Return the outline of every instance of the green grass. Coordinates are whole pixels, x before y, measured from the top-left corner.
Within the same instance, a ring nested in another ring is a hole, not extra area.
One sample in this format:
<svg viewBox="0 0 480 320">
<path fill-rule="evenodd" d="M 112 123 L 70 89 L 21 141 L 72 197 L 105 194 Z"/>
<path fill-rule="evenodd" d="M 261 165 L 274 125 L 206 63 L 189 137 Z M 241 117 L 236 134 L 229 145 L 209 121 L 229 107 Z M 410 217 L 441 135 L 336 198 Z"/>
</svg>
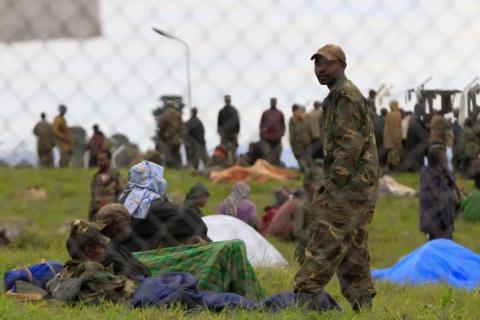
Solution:
<svg viewBox="0 0 480 320">
<path fill-rule="evenodd" d="M 0 294 L 0 319 L 196 319 L 262 319 L 266 318 L 293 319 L 450 319 L 474 319 L 479 317 L 480 308 L 478 292 L 467 292 L 451 288 L 445 285 L 431 285 L 420 287 L 405 286 L 401 287 L 386 283 L 377 283 L 378 294 L 374 302 L 374 310 L 357 315 L 351 312 L 348 304 L 341 295 L 335 278 L 326 288 L 340 302 L 345 311 L 340 313 L 306 314 L 300 310 L 287 310 L 277 315 L 270 315 L 241 311 L 227 311 L 217 314 L 208 312 L 190 313 L 179 308 L 134 310 L 128 307 L 108 304 L 95 307 L 75 306 L 41 303 L 22 303 Z M 68 258 L 64 245 L 67 235 L 59 230 L 65 222 L 75 218 L 86 218 L 89 199 L 89 183 L 94 171 L 70 170 L 36 170 L 20 169 L 16 170 L 0 169 L 0 220 L 19 218 L 32 220 L 22 238 L 10 247 L 0 249 L 0 268 L 2 272 L 12 268 L 29 265 L 43 259 L 53 259 L 64 261 Z M 389 266 L 424 242 L 426 237 L 418 231 L 418 198 L 400 198 L 386 197 L 378 200 L 374 220 L 371 227 L 369 243 L 373 268 L 380 268 Z M 291 263 L 287 268 L 257 269 L 258 277 L 268 294 L 291 290 L 293 278 L 298 266 L 292 259 L 294 248 L 293 244 L 270 239 Z M 212 195 L 204 212 L 214 213 L 217 205 L 229 193 L 230 185 L 213 185 L 203 178 L 190 176 L 189 172 L 167 170 L 169 192 L 179 196 L 185 194 L 191 184 L 200 180 L 208 186 Z M 480 241 L 477 242 L 480 225 L 470 224 L 460 219 L 456 225 L 456 241 L 480 253 Z M 260 210 L 273 201 L 272 191 L 281 185 L 275 182 L 262 185 L 252 185 L 252 197 Z M 22 199 L 17 193 L 28 187 L 37 185 L 43 187 L 48 193 L 48 200 L 41 202 L 34 202 Z M 396 177 L 400 182 L 418 189 L 418 175 L 403 174 Z M 467 191 L 473 188 L 472 182 L 461 181 Z M 300 185 L 300 181 L 294 181 L 287 184 L 292 187 Z"/>
</svg>

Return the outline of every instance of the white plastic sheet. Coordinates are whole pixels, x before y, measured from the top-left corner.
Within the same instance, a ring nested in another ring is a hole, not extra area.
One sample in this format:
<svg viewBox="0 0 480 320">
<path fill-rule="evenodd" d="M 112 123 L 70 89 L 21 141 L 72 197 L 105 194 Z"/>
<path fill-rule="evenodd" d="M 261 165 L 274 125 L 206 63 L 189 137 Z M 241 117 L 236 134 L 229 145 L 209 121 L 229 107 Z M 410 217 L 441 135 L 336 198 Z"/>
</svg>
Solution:
<svg viewBox="0 0 480 320">
<path fill-rule="evenodd" d="M 239 239 L 244 241 L 246 246 L 248 259 L 252 265 L 257 266 L 269 267 L 274 266 L 286 266 L 288 263 L 278 250 L 263 237 L 263 236 L 250 226 L 241 220 L 234 217 L 222 215 L 205 216 L 203 219 L 208 228 L 207 236 L 214 241 L 221 241 Z"/>
</svg>

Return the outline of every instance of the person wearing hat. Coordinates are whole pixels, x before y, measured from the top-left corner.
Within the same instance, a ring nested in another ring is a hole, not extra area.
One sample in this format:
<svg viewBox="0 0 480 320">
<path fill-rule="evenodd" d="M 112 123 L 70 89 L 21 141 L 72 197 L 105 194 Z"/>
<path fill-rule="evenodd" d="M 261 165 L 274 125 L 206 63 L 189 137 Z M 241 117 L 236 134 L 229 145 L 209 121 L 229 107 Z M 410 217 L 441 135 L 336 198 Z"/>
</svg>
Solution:
<svg viewBox="0 0 480 320">
<path fill-rule="evenodd" d="M 202 183 L 198 183 L 191 187 L 191 188 L 187 194 L 184 203 L 184 207 L 191 210 L 196 214 L 203 217 L 202 209 L 206 204 L 210 195 L 208 189 Z"/>
<path fill-rule="evenodd" d="M 420 204 L 420 231 L 428 235 L 429 240 L 441 238 L 453 239 L 454 222 L 458 214 L 461 197 L 461 193 L 455 182 L 455 178 L 447 166 L 446 147 L 443 143 L 434 143 L 429 147 L 427 156 L 428 162 L 428 166 L 422 168 L 420 179 L 420 190 L 419 194 Z"/>
<path fill-rule="evenodd" d="M 61 271 L 58 275 L 47 283 L 46 287 L 52 298 L 65 301 L 79 301 L 88 304 L 99 303 L 107 300 L 117 303 L 126 302 L 131 298 L 138 284 L 124 276 L 112 273 L 109 266 L 110 262 L 109 256 L 107 248 L 111 243 L 110 239 L 101 234 L 100 230 L 93 223 L 82 220 L 75 220 L 72 224 L 69 238 L 67 241 L 67 249 L 72 259 L 66 262 Z"/>
<path fill-rule="evenodd" d="M 323 103 L 324 117 L 323 121 L 324 135 L 324 165 L 325 177 L 318 187 L 312 203 L 307 225 L 309 232 L 308 242 L 304 251 L 305 257 L 295 278 L 295 291 L 298 296 L 298 301 L 310 309 L 319 310 L 316 301 L 331 278 L 337 274 L 343 294 L 348 300 L 355 311 L 371 307 L 373 298 L 376 293 L 370 272 L 370 260 L 367 243 L 369 226 L 371 222 L 375 206 L 379 176 L 379 166 L 373 125 L 369 116 L 369 106 L 360 91 L 344 74 L 347 63 L 344 51 L 338 45 L 328 44 L 319 49 L 311 58 L 314 62 L 314 70 L 319 83 L 328 87 L 329 93 Z"/>
<path fill-rule="evenodd" d="M 130 216 L 128 211 L 122 204 L 109 204 L 99 210 L 95 218 L 95 222 L 102 235 L 109 238 L 111 242 L 107 247 L 107 254 L 109 259 L 112 264 L 115 275 L 123 275 L 133 280 L 140 280 L 151 275 L 148 268 L 135 258 L 127 248 L 122 244 L 131 239 L 132 230 L 130 222 Z"/>
<path fill-rule="evenodd" d="M 71 157 L 73 149 L 73 140 L 69 128 L 65 119 L 65 115 L 67 111 L 67 107 L 64 105 L 60 105 L 58 109 L 60 114 L 55 117 L 52 127 L 52 132 L 55 138 L 58 147 L 60 152 L 60 161 L 59 163 L 60 167 L 68 167 Z"/>
</svg>

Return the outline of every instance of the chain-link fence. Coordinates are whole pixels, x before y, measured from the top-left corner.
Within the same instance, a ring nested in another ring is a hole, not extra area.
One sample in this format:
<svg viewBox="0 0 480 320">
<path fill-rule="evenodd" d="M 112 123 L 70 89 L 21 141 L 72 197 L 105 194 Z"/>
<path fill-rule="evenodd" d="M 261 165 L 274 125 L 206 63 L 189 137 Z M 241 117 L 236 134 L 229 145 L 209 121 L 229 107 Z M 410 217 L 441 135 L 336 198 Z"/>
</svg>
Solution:
<svg viewBox="0 0 480 320">
<path fill-rule="evenodd" d="M 319 86 L 312 71 L 311 54 L 324 43 L 337 43 L 343 47 L 347 55 L 347 75 L 366 93 L 371 88 L 377 89 L 384 83 L 405 109 L 412 109 L 412 102 L 404 102 L 404 93 L 431 76 L 433 80 L 426 85 L 431 88 L 463 90 L 478 74 L 480 63 L 476 56 L 480 31 L 480 3 L 472 0 L 451 1 L 447 0 L 395 1 L 391 0 L 345 1 L 182 1 L 58 0 L 54 1 L 2 0 L 0 4 L 1 29 L 0 62 L 1 118 L 0 158 L 15 164 L 23 158 L 36 163 L 35 140 L 32 130 L 41 112 L 45 111 L 50 122 L 57 113 L 57 106 L 62 103 L 69 107 L 66 118 L 70 126 L 82 126 L 89 137 L 93 123 L 97 123 L 107 135 L 123 133 L 144 152 L 154 146 L 151 138 L 155 133 L 155 121 L 151 111 L 159 104 L 159 97 L 167 94 L 182 95 L 188 105 L 189 99 L 185 45 L 176 39 L 169 38 L 168 34 L 174 35 L 186 43 L 190 51 L 191 104 L 199 108 L 199 116 L 205 124 L 208 149 L 212 149 L 218 142 L 216 127 L 217 112 L 223 105 L 223 94 L 231 94 L 233 103 L 241 112 L 240 146 L 245 146 L 250 141 L 258 140 L 258 125 L 261 112 L 268 107 L 269 97 L 277 97 L 280 109 L 289 117 L 291 105 L 296 102 L 310 106 L 312 102 L 325 98 L 326 89 Z M 285 140 L 284 160 L 288 163 L 288 144 Z M 167 32 L 167 37 L 154 32 L 152 27 Z"/>
</svg>

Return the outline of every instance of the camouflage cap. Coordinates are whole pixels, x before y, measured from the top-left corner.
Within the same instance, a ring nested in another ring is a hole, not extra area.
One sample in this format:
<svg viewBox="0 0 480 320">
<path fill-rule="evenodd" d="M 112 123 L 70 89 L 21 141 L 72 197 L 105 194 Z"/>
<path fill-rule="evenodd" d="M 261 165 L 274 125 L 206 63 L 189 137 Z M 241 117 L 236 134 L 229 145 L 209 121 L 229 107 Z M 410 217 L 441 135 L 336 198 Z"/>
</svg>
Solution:
<svg viewBox="0 0 480 320">
<path fill-rule="evenodd" d="M 75 220 L 72 224 L 70 234 L 70 239 L 75 242 L 80 246 L 84 243 L 90 240 L 102 245 L 106 245 L 110 242 L 109 238 L 102 235 L 96 225 L 90 222 L 82 220 Z"/>
<path fill-rule="evenodd" d="M 342 62 L 346 65 L 346 56 L 343 50 L 340 46 L 333 44 L 327 44 L 322 47 L 315 53 L 312 55 L 311 60 L 314 60 L 317 56 L 321 56 L 330 61 L 340 60 Z"/>
<path fill-rule="evenodd" d="M 96 225 L 99 230 L 103 230 L 107 226 L 117 222 L 126 220 L 129 221 L 130 217 L 128 210 L 121 204 L 110 204 L 101 208 L 97 213 L 95 217 L 95 221 Z"/>
</svg>

